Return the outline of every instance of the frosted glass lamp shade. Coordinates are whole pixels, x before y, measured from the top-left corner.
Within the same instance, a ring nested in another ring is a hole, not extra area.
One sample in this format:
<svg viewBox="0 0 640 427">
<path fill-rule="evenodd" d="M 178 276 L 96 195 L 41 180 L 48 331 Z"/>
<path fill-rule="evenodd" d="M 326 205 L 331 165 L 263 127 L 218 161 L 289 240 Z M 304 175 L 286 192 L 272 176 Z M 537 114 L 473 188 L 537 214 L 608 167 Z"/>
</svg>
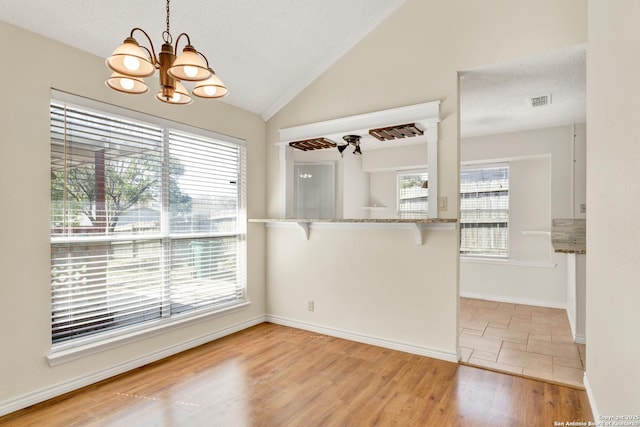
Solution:
<svg viewBox="0 0 640 427">
<path fill-rule="evenodd" d="M 191 81 L 199 81 L 207 79 L 211 74 L 204 60 L 200 57 L 195 49 L 191 45 L 187 45 L 183 50 L 182 54 L 179 55 L 168 70 L 168 74 L 172 77 L 178 80 Z"/>
<path fill-rule="evenodd" d="M 121 46 L 115 49 L 111 56 L 106 61 L 107 66 L 114 71 L 125 76 L 140 78 L 151 76 L 155 71 L 155 66 L 144 52 L 139 46 L 136 40 L 132 37 L 128 37 Z"/>
<path fill-rule="evenodd" d="M 197 83 L 192 91 L 193 95 L 203 98 L 218 98 L 223 97 L 228 94 L 228 90 L 224 84 L 220 79 L 213 71 L 214 70 L 209 69 L 211 75 L 208 79 L 201 81 Z"/>
<path fill-rule="evenodd" d="M 163 102 L 176 105 L 184 105 L 192 103 L 192 99 L 189 94 L 185 87 L 178 81 L 176 81 L 173 95 L 170 99 L 164 96 L 161 90 L 156 96 L 157 99 Z"/>
<path fill-rule="evenodd" d="M 138 78 L 126 76 L 115 72 L 106 80 L 105 84 L 109 87 L 117 91 L 126 93 L 131 94 L 142 94 L 146 93 L 150 90 L 142 78 Z"/>
</svg>

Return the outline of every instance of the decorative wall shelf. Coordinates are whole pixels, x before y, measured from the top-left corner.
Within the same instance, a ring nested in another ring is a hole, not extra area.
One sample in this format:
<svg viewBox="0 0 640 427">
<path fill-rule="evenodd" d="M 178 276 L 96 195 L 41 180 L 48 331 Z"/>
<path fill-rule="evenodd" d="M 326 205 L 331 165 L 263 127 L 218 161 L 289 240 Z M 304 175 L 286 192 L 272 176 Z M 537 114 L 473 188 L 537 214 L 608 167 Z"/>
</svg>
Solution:
<svg viewBox="0 0 640 427">
<path fill-rule="evenodd" d="M 549 230 L 525 230 L 521 232 L 524 235 L 536 235 L 547 236 L 551 236 L 551 231 Z"/>
<path fill-rule="evenodd" d="M 309 241 L 310 229 L 313 226 L 325 225 L 346 226 L 359 226 L 383 228 L 404 228 L 411 229 L 414 233 L 415 241 L 417 245 L 423 245 L 423 234 L 424 230 L 456 230 L 457 219 L 430 218 L 426 219 L 307 219 L 287 218 L 285 219 L 249 219 L 249 222 L 258 223 L 264 223 L 266 226 L 278 224 L 296 224 L 302 229 L 305 239 Z"/>
<path fill-rule="evenodd" d="M 372 205 L 368 206 L 363 206 L 362 209 L 371 211 L 384 210 L 388 208 L 387 206 L 383 205 Z"/>
</svg>

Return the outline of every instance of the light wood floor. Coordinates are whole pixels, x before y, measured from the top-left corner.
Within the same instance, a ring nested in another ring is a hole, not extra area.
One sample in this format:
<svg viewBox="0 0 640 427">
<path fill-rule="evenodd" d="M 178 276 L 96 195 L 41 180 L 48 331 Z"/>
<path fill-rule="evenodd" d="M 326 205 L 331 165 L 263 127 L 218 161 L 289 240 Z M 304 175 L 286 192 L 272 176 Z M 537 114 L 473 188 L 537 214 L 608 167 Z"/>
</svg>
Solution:
<svg viewBox="0 0 640 427">
<path fill-rule="evenodd" d="M 474 365 L 564 384 L 584 389 L 583 380 L 585 365 L 585 346 L 573 342 L 568 318 L 565 310 L 526 305 L 460 298 L 459 344 L 462 352 L 462 361 Z"/>
<path fill-rule="evenodd" d="M 264 427 L 303 426 L 404 426 L 551 426 L 556 421 L 593 421 L 585 391 L 343 340 L 287 327 L 265 323 L 53 400 L 0 418 L 1 426 L 172 426 L 257 426 Z"/>
</svg>

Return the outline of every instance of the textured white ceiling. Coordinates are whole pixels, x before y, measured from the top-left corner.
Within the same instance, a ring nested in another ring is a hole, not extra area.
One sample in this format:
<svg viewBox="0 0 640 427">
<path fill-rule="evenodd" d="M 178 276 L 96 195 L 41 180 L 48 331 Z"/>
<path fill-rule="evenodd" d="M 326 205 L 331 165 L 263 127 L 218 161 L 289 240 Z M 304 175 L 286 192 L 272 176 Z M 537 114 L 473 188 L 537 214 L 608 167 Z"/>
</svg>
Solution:
<svg viewBox="0 0 640 427">
<path fill-rule="evenodd" d="M 230 94 L 222 101 L 261 114 L 267 120 L 406 0 L 173 0 L 170 4 L 170 28 L 174 39 L 182 32 L 187 32 L 195 48 L 203 53 L 230 90 Z M 151 37 L 157 50 L 161 47 L 163 31 L 166 27 L 166 0 L 102 0 L 98 1 L 78 0 L 0 0 L 0 19 L 31 31 L 105 58 L 126 38 L 133 27 L 142 27 Z M 139 43 L 143 44 L 142 39 L 136 36 Z"/>
<path fill-rule="evenodd" d="M 460 116 L 462 137 L 469 137 L 573 124 L 586 122 L 586 44 L 554 51 L 460 73 Z M 529 105 L 528 98 L 547 94 L 551 94 L 551 105 L 533 108 Z"/>
</svg>

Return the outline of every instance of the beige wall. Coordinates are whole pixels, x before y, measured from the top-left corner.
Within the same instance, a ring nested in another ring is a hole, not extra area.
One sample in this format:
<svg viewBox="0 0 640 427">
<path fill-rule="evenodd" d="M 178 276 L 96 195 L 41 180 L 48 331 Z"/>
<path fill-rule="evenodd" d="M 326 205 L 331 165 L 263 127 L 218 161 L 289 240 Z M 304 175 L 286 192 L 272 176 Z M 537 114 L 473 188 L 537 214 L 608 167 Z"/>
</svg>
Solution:
<svg viewBox="0 0 640 427">
<path fill-rule="evenodd" d="M 466 1 L 409 0 L 268 122 L 267 147 L 268 170 L 267 209 L 270 216 L 279 216 L 281 202 L 277 143 L 279 129 L 320 121 L 441 99 L 441 122 L 439 126 L 439 195 L 448 197 L 448 210 L 439 212 L 443 218 L 458 218 L 458 175 L 459 165 L 457 71 L 584 43 L 586 39 L 586 4 L 584 0 L 564 1 L 549 0 L 522 2 L 507 0 Z M 309 241 L 302 240 L 300 231 L 287 228 L 271 228 L 268 235 L 267 268 L 268 312 L 272 315 L 313 326 L 345 330 L 355 336 L 371 336 L 448 354 L 456 353 L 458 277 L 457 230 L 426 231 L 424 246 L 416 246 L 408 232 L 395 230 L 329 229 L 312 230 Z M 319 300 L 314 313 L 306 311 L 307 299 Z M 530 31 L 543 22 L 544 31 Z M 362 271 L 364 277 L 353 274 L 353 268 Z"/>
<path fill-rule="evenodd" d="M 589 0 L 589 42 L 587 60 L 587 262 L 587 361 L 587 375 L 597 411 L 602 415 L 637 415 L 640 411 L 640 366 L 638 362 L 640 351 L 640 280 L 638 276 L 638 261 L 640 257 L 640 230 L 638 226 L 640 209 L 640 130 L 638 126 L 640 83 L 637 72 L 640 68 L 640 2 L 633 0 Z"/>
<path fill-rule="evenodd" d="M 165 354 L 182 345 L 262 316 L 265 310 L 264 273 L 264 229 L 252 227 L 248 242 L 248 296 L 253 303 L 249 308 L 224 317 L 206 321 L 54 367 L 49 367 L 45 358 L 50 351 L 50 325 L 49 166 L 50 162 L 49 125 L 50 87 L 244 139 L 248 147 L 248 208 L 250 216 L 264 216 L 264 146 L 265 125 L 260 117 L 216 101 L 196 100 L 192 105 L 184 107 L 161 105 L 151 94 L 135 97 L 113 92 L 104 85 L 104 80 L 109 74 L 102 59 L 0 22 L 0 39 L 11 42 L 14 65 L 0 67 L 0 80 L 6 83 L 0 101 L 0 144 L 2 151 L 0 158 L 0 340 L 0 413 L 7 411 L 96 380 L 159 354 Z"/>
</svg>

